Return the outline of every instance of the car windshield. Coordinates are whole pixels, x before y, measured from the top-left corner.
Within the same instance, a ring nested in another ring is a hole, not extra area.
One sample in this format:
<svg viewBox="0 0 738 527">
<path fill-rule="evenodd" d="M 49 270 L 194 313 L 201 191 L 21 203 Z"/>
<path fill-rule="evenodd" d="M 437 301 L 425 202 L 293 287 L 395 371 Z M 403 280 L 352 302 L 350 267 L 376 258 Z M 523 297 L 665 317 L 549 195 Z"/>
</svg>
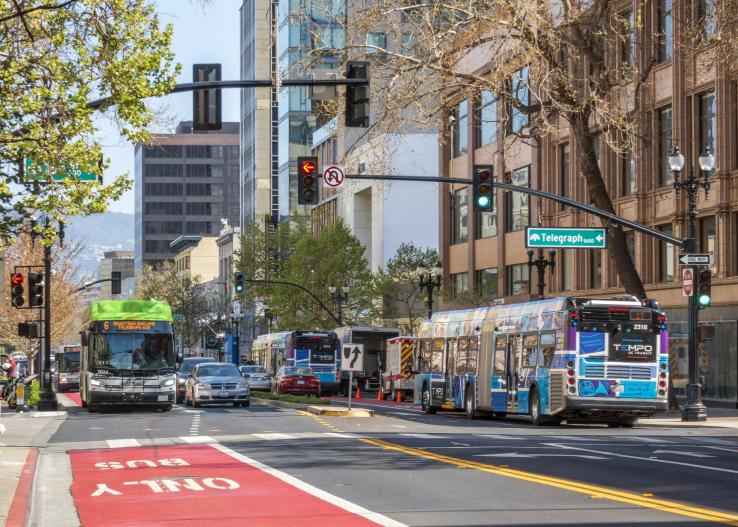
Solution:
<svg viewBox="0 0 738 527">
<path fill-rule="evenodd" d="M 251 366 L 241 366 L 240 369 L 241 372 L 247 374 L 266 374 L 267 370 L 263 367 Z"/>
<path fill-rule="evenodd" d="M 199 360 L 187 360 L 183 361 L 180 367 L 180 372 L 186 374 L 190 374 L 193 369 L 195 365 L 205 362 L 214 362 L 213 359 L 204 358 Z"/>
<path fill-rule="evenodd" d="M 238 369 L 235 365 L 229 364 L 231 365 L 209 365 L 201 366 L 198 371 L 198 376 L 202 377 L 207 376 L 225 377 L 240 376 L 240 373 Z"/>
<path fill-rule="evenodd" d="M 93 354 L 94 366 L 101 368 L 112 368 L 118 370 L 173 369 L 175 365 L 172 334 L 148 333 L 144 334 L 130 333 L 109 333 L 94 335 Z"/>
<path fill-rule="evenodd" d="M 312 368 L 302 367 L 289 367 L 284 369 L 284 375 L 296 375 L 307 376 L 314 375 Z"/>
</svg>

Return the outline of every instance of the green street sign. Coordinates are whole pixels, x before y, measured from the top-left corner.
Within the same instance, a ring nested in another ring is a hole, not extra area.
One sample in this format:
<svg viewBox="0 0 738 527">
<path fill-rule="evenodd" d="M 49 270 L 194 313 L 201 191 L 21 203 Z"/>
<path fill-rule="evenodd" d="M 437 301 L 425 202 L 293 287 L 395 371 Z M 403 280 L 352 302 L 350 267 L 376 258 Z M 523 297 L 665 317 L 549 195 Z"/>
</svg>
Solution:
<svg viewBox="0 0 738 527">
<path fill-rule="evenodd" d="M 69 165 L 66 172 L 62 174 L 52 174 L 52 180 L 57 181 L 61 181 L 70 177 L 76 178 L 83 182 L 94 182 L 98 181 L 97 176 L 93 173 L 82 171 L 77 168 Z M 26 179 L 39 181 L 48 179 L 48 169 L 45 163 L 40 165 L 40 166 L 31 159 L 26 158 L 25 161 L 25 175 Z"/>
<path fill-rule="evenodd" d="M 607 240 L 606 229 L 602 228 L 574 228 L 552 227 L 528 227 L 526 230 L 526 248 L 563 248 L 586 249 L 603 249 L 607 247 Z"/>
</svg>

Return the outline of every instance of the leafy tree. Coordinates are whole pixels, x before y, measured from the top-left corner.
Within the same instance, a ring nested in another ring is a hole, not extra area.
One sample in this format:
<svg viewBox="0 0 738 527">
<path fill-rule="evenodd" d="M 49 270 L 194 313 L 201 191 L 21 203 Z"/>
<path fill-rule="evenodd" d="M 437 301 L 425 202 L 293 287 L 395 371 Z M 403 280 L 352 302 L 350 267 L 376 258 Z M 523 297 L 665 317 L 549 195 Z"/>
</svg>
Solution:
<svg viewBox="0 0 738 527">
<path fill-rule="evenodd" d="M 439 261 L 439 256 L 436 250 L 431 248 L 422 249 L 416 246 L 411 242 L 406 242 L 399 246 L 394 256 L 387 261 L 386 270 L 376 271 L 374 280 L 376 296 L 382 299 L 375 308 L 375 314 L 384 320 L 385 324 L 398 326 L 407 334 L 415 334 L 419 323 L 426 317 L 426 308 L 424 300 L 424 294 L 419 288 L 417 269 L 420 265 L 431 270 Z"/>
<path fill-rule="evenodd" d="M 126 176 L 117 177 L 108 184 L 81 182 L 75 177 L 56 183 L 49 175 L 81 170 L 101 176 L 105 168 L 92 110 L 87 104 L 91 99 L 110 96 L 101 108 L 117 123 L 124 137 L 133 142 L 145 142 L 149 137 L 146 129 L 153 117 L 143 100 L 168 93 L 174 85 L 179 66 L 174 64 L 170 49 L 172 26 L 161 28 L 153 3 L 147 0 L 59 0 L 57 4 L 47 0 L 0 0 L 0 110 L 0 243 L 18 234 L 20 223 L 30 210 L 45 212 L 57 218 L 101 212 L 132 185 Z M 33 164 L 24 178 L 23 159 L 32 160 Z"/>
<path fill-rule="evenodd" d="M 173 262 L 168 261 L 159 266 L 146 265 L 138 276 L 136 289 L 138 298 L 144 300 L 158 300 L 167 302 L 178 319 L 173 322 L 175 332 L 182 340 L 182 345 L 186 348 L 191 349 L 198 343 L 201 337 L 207 330 L 205 323 L 210 316 L 211 310 L 207 297 L 206 289 L 199 276 L 191 276 L 185 273 L 177 272 Z"/>
<path fill-rule="evenodd" d="M 365 248 L 340 219 L 336 224 L 325 228 L 316 236 L 303 232 L 296 241 L 294 253 L 286 258 L 278 279 L 301 285 L 311 291 L 330 309 L 335 310 L 329 288 L 335 286 L 340 291 L 344 284 L 349 286 L 350 291 L 343 309 L 343 325 L 350 325 L 369 317 L 372 304 L 372 276 L 364 254 Z M 331 329 L 336 327 L 336 323 L 310 296 L 296 288 L 284 285 L 274 285 L 268 303 L 269 307 L 277 318 L 277 326 L 282 329 Z"/>
</svg>

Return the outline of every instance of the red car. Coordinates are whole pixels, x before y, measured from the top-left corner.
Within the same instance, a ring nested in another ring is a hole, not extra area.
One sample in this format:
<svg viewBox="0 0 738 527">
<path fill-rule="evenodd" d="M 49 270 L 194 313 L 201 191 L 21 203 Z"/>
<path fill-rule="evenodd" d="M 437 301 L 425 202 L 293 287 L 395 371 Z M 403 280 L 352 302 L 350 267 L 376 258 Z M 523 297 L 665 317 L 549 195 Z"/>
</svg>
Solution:
<svg viewBox="0 0 738 527">
<path fill-rule="evenodd" d="M 320 393 L 320 381 L 315 375 L 312 369 L 308 367 L 299 367 L 283 366 L 279 370 L 272 384 L 272 391 L 277 394 L 284 393 L 288 394 L 311 395 L 318 397 Z"/>
</svg>

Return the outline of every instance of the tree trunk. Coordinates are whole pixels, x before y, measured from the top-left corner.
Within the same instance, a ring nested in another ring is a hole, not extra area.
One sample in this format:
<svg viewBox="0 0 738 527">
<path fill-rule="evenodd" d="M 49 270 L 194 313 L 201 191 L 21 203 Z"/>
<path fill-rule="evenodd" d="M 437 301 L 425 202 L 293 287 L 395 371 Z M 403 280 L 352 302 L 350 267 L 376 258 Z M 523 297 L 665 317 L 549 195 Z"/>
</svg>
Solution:
<svg viewBox="0 0 738 527">
<path fill-rule="evenodd" d="M 589 128 L 589 112 L 579 112 L 568 117 L 576 143 L 579 163 L 579 173 L 586 181 L 590 199 L 593 205 L 600 210 L 615 214 L 614 208 L 602 177 L 595 153 L 593 135 Z M 608 252 L 613 262 L 625 290 L 640 299 L 646 299 L 645 289 L 628 250 L 622 226 L 613 224 L 603 218 L 602 223 L 607 229 L 608 243 Z"/>
</svg>

